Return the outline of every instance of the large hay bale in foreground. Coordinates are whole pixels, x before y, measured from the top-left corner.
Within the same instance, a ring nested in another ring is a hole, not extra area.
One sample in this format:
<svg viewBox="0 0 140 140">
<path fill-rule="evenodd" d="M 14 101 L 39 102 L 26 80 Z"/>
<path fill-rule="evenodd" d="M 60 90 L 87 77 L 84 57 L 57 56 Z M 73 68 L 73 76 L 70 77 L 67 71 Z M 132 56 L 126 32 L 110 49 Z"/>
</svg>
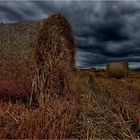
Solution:
<svg viewBox="0 0 140 140">
<path fill-rule="evenodd" d="M 28 23 L 24 26 L 19 24 L 13 24 L 14 28 L 9 24 L 2 27 L 5 32 L 4 36 L 2 40 L 0 40 L 1 52 L 0 51 L 1 56 L 0 63 L 1 67 L 0 68 L 0 97 L 8 97 L 20 98 L 28 96 L 31 92 L 37 94 L 51 93 L 52 95 L 63 94 L 70 91 L 70 82 L 73 80 L 70 80 L 74 72 L 74 52 L 75 52 L 74 48 L 74 44 L 72 32 L 71 27 L 67 20 L 62 15 L 58 14 L 54 14 L 47 19 L 42 22 L 37 24 L 37 28 L 33 28 L 31 23 L 31 30 L 29 33 L 25 33 L 28 31 L 22 28 L 27 27 Z M 38 29 L 42 26 L 41 30 Z M 35 41 L 36 37 L 38 39 Z"/>
<path fill-rule="evenodd" d="M 128 77 L 129 70 L 128 67 L 128 62 L 126 61 L 122 61 L 120 62 L 112 62 L 107 65 L 107 69 L 108 77 L 123 78 Z"/>
<path fill-rule="evenodd" d="M 74 52 L 75 52 L 74 48 L 75 48 L 72 31 L 70 24 L 68 22 L 65 17 L 59 14 L 55 14 L 53 15 L 52 15 L 45 21 L 40 33 L 37 43 L 35 47 L 35 70 L 33 86 L 33 94 L 42 96 L 47 94 L 56 95 L 62 95 L 69 92 L 70 87 L 71 83 L 70 84 L 74 71 Z"/>
</svg>

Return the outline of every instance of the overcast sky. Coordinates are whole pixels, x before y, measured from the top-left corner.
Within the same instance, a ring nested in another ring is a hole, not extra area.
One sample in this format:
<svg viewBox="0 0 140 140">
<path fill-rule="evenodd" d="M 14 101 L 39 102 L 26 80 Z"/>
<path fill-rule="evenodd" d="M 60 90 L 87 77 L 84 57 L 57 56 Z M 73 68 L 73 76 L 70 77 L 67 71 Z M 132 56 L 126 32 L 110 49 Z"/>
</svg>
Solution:
<svg viewBox="0 0 140 140">
<path fill-rule="evenodd" d="M 68 1 L 61 1 L 57 2 L 55 1 L 51 2 L 47 1 L 21 1 L 23 2 L 17 1 L 10 1 L 4 2 L 0 1 L 0 18 L 1 22 L 15 22 L 39 19 L 46 18 L 50 15 L 55 12 L 59 12 L 66 16 L 71 24 L 73 29 L 76 42 L 77 49 L 76 54 L 76 67 L 104 67 L 108 62 L 113 61 L 118 61 L 126 59 L 130 62 L 130 68 L 140 68 L 140 2 L 136 1 L 115 1 L 111 2 L 99 1 Z"/>
</svg>

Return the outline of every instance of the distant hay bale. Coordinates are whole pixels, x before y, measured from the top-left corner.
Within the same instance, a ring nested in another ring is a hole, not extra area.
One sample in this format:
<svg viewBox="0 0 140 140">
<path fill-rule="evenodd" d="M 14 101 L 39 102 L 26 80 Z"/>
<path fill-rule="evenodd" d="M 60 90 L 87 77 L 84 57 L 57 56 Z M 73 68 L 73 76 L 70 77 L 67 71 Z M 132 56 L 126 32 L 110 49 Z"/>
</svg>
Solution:
<svg viewBox="0 0 140 140">
<path fill-rule="evenodd" d="M 123 61 L 119 62 L 112 62 L 107 65 L 107 69 L 108 77 L 123 78 L 128 77 L 128 73 L 129 71 L 128 66 L 128 62 L 126 61 Z"/>
<path fill-rule="evenodd" d="M 72 75 L 73 75 L 75 69 L 74 65 L 74 61 L 75 49 L 74 51 L 75 46 L 71 27 L 66 18 L 60 14 L 55 14 L 48 17 L 48 19 L 44 21 L 44 24 L 40 32 L 35 48 L 35 71 L 33 85 L 33 94 L 41 96 L 48 94 L 55 95 L 60 95 L 67 93 L 70 87 L 69 87 Z"/>
</svg>

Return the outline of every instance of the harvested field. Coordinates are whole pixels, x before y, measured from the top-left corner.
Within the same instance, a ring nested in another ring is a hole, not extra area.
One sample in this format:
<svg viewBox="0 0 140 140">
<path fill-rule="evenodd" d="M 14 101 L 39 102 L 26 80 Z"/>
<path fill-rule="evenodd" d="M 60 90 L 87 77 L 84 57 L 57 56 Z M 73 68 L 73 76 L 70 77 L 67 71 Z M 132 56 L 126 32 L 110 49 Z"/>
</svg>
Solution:
<svg viewBox="0 0 140 140">
<path fill-rule="evenodd" d="M 131 138 L 132 139 L 136 139 L 138 138 L 140 134 L 139 132 L 138 119 L 135 115 L 139 116 L 138 113 L 135 108 L 132 108 L 131 104 L 135 104 L 135 107 L 139 108 L 139 104 L 137 101 L 137 97 L 139 95 L 139 91 L 137 91 L 137 89 L 130 90 L 128 87 L 124 87 L 124 85 L 120 86 L 121 82 L 117 79 L 109 79 L 105 77 L 101 77 L 102 73 L 100 76 L 94 75 L 89 74 L 89 76 L 83 77 L 83 80 L 89 82 L 84 82 L 85 88 L 83 89 L 86 89 L 85 94 L 83 94 L 83 100 L 82 111 L 84 120 L 84 124 L 86 128 L 86 134 L 85 134 L 87 138 L 96 139 L 94 138 L 105 139 L 127 139 Z M 135 83 L 136 84 L 134 85 L 139 84 L 140 79 L 133 79 Z M 128 86 L 129 81 L 130 83 L 133 81 L 126 80 L 125 83 Z M 132 116 L 132 111 L 128 111 L 133 110 L 133 114 Z M 137 122 L 135 121 L 136 119 L 134 118 L 137 118 Z M 136 93 L 137 95 L 136 97 L 135 95 Z"/>
<path fill-rule="evenodd" d="M 14 24 L 0 25 L 0 45 L 1 49 L 0 54 L 0 131 L 0 139 L 138 139 L 140 135 L 139 123 L 140 117 L 139 103 L 140 99 L 140 71 L 129 71 L 129 75 L 127 78 L 117 79 L 112 77 L 108 78 L 106 70 L 76 70 L 74 67 L 74 42 L 70 25 L 66 21 L 63 16 L 59 15 L 52 20 L 53 15 L 49 20 L 37 21 L 33 23 Z M 33 94 L 39 95 L 38 102 L 30 100 L 30 105 L 28 98 L 23 100 L 22 97 L 25 97 L 31 93 L 33 87 Z M 57 28 L 56 25 L 64 25 Z M 54 28 L 56 32 L 51 32 Z M 3 36 L 1 31 L 5 31 Z M 41 35 L 37 34 L 40 30 Z M 34 84 L 32 83 L 32 79 L 34 79 Z M 62 28 L 62 32 L 58 29 Z M 48 57 L 51 55 L 56 57 Z M 18 36 L 22 33 L 23 36 Z M 58 18 L 60 21 L 56 22 Z M 46 49 L 47 46 L 51 47 Z M 34 50 L 36 55 L 34 56 Z M 57 36 L 62 36 L 62 38 Z"/>
<path fill-rule="evenodd" d="M 125 110 L 129 114 L 136 124 L 139 124 L 139 114 L 138 116 L 139 108 L 138 110 L 140 103 L 139 105 L 140 89 L 140 79 L 132 78 L 128 78 L 130 79 L 125 79 L 119 80 L 113 79 L 109 80 L 105 79 L 99 79 L 99 81 L 104 90 L 110 94 L 111 97 L 112 95 L 112 100 L 113 100 L 120 105 L 123 110 Z"/>
<path fill-rule="evenodd" d="M 88 73 L 80 72 L 82 73 L 77 73 L 75 81 L 77 86 L 81 87 L 78 94 L 63 96 L 56 98 L 50 96 L 44 105 L 44 107 L 34 108 L 36 107 L 31 107 L 21 102 L 17 102 L 14 104 L 10 102 L 6 103 L 2 102 L 0 108 L 1 108 L 0 117 L 1 122 L 0 133 L 1 138 L 54 138 L 58 139 L 63 138 L 84 138 L 91 139 L 89 138 L 110 139 L 135 139 L 139 138 L 139 99 L 139 84 L 140 79 L 136 78 L 118 79 L 113 78 L 109 79 L 105 77 L 98 76 L 93 73 L 88 75 Z"/>
</svg>

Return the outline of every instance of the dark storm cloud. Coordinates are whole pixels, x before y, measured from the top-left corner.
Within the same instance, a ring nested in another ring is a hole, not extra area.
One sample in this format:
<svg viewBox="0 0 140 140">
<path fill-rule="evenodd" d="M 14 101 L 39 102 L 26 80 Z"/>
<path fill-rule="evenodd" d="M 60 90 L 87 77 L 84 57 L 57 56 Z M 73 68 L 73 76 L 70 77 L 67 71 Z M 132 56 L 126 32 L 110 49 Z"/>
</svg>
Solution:
<svg viewBox="0 0 140 140">
<path fill-rule="evenodd" d="M 14 22 L 26 20 L 32 20 L 36 19 L 47 18 L 51 14 L 55 12 L 59 12 L 66 16 L 73 28 L 77 47 L 76 58 L 76 66 L 79 67 L 105 66 L 107 62 L 114 61 L 118 61 L 126 59 L 131 63 L 130 67 L 135 68 L 140 67 L 140 23 L 140 2 L 136 1 L 118 1 L 112 2 L 106 1 L 108 2 L 102 1 L 73 1 L 67 0 L 69 1 L 59 1 L 61 2 L 53 1 L 25 1 L 19 2 L 21 1 L 11 2 L 0 2 L 0 9 L 1 21 L 6 22 Z"/>
<path fill-rule="evenodd" d="M 94 66 L 99 65 L 103 65 L 108 62 L 111 61 L 118 61 L 126 59 L 130 62 L 135 63 L 139 68 L 140 58 L 140 42 L 139 38 L 140 32 L 140 3 L 138 2 L 113 2 L 111 3 L 105 2 L 98 5 L 100 10 L 98 12 L 97 17 L 93 15 L 93 21 L 91 17 L 88 21 L 88 27 L 82 28 L 77 32 L 77 38 L 79 46 L 78 47 L 79 51 L 83 52 L 87 51 L 88 52 L 92 52 L 88 58 L 90 58 L 83 63 L 88 65 L 89 66 L 93 65 Z M 79 52 L 79 61 L 84 62 L 80 58 L 85 56 Z M 135 66 L 131 65 L 133 66 L 131 67 L 137 67 Z M 96 53 L 97 55 L 94 54 Z"/>
<path fill-rule="evenodd" d="M 22 20 L 23 17 L 18 13 L 14 10 L 10 9 L 7 7 L 6 7 L 0 5 L 0 10 L 5 12 L 2 13 L 5 14 L 5 18 L 7 18 L 9 20 L 16 20 L 18 18 L 20 20 Z"/>
</svg>

